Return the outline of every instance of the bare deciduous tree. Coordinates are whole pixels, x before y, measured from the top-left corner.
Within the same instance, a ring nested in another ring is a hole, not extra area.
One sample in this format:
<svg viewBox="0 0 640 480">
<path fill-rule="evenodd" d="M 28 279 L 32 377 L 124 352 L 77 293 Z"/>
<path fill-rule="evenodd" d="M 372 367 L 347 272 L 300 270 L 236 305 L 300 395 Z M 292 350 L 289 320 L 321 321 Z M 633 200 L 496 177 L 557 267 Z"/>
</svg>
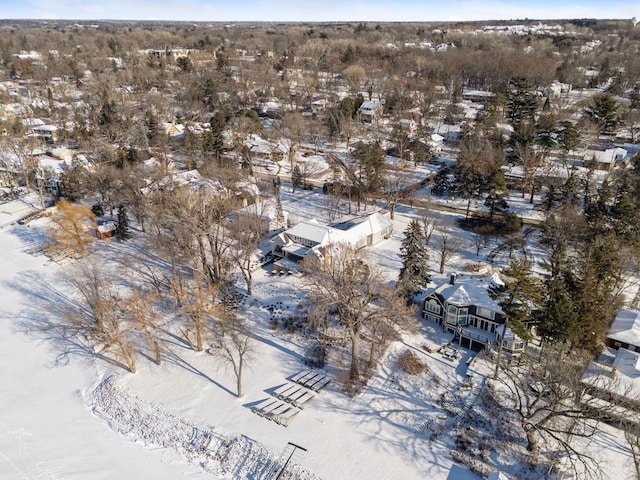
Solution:
<svg viewBox="0 0 640 480">
<path fill-rule="evenodd" d="M 219 358 L 232 367 L 236 380 L 236 390 L 238 398 L 243 397 L 242 388 L 242 383 L 243 373 L 247 363 L 254 352 L 253 338 L 246 325 L 242 319 L 231 312 L 226 308 L 220 321 L 216 322 L 210 353 Z"/>
<path fill-rule="evenodd" d="M 184 310 L 192 325 L 193 329 L 189 328 L 181 328 L 180 330 L 183 336 L 188 342 L 194 350 L 198 352 L 203 351 L 203 344 L 206 326 L 210 323 L 211 318 L 210 316 L 212 308 L 211 300 L 214 296 L 213 287 L 197 273 L 194 277 L 187 280 L 184 290 Z"/>
<path fill-rule="evenodd" d="M 245 212 L 239 215 L 235 221 L 228 226 L 231 233 L 231 237 L 229 253 L 235 264 L 239 270 L 245 282 L 247 290 L 247 294 L 251 296 L 253 276 L 252 272 L 254 268 L 255 255 L 259 245 L 260 237 L 264 228 L 264 213 L 262 207 L 258 207 L 252 211 Z"/>
<path fill-rule="evenodd" d="M 454 257 L 462 246 L 461 240 L 454 235 L 453 228 L 451 224 L 444 222 L 440 222 L 437 228 L 435 239 L 435 246 L 439 262 L 439 273 L 443 275 L 446 263 Z"/>
<path fill-rule="evenodd" d="M 2 149 L 9 154 L 10 158 L 11 170 L 17 174 L 20 175 L 28 193 L 30 192 L 35 179 L 39 164 L 37 155 L 41 150 L 36 139 L 32 137 L 12 135 L 13 136 L 3 136 Z"/>
<path fill-rule="evenodd" d="M 121 308 L 121 297 L 108 273 L 104 271 L 94 262 L 89 261 L 81 263 L 76 271 L 68 277 L 70 283 L 79 295 L 78 308 L 74 308 L 70 305 L 63 309 L 62 316 L 68 322 L 64 327 L 93 347 L 96 352 L 104 352 L 113 351 L 117 361 L 122 361 L 133 374 L 136 370 L 134 344 L 124 318 L 124 313 Z"/>
<path fill-rule="evenodd" d="M 422 214 L 422 222 L 425 241 L 425 244 L 428 248 L 433 234 L 436 230 L 438 226 L 441 222 L 440 214 L 432 209 L 430 202 L 427 205 Z"/>
<path fill-rule="evenodd" d="M 125 310 L 129 313 L 133 328 L 146 336 L 153 352 L 154 361 L 157 365 L 161 365 L 161 350 L 159 340 L 156 333 L 154 322 L 155 316 L 153 310 L 153 301 L 157 298 L 156 294 L 147 293 L 138 288 L 134 287 L 130 296 L 124 300 Z"/>
<path fill-rule="evenodd" d="M 413 178 L 410 172 L 406 171 L 406 165 L 403 161 L 403 163 L 394 167 L 388 166 L 384 176 L 384 195 L 387 201 L 387 207 L 390 213 L 390 217 L 393 221 L 396 207 L 400 202 L 410 197 L 412 193 Z"/>
<path fill-rule="evenodd" d="M 567 351 L 565 345 L 547 347 L 541 354 L 526 354 L 519 365 L 502 368 L 493 387 L 488 390 L 502 406 L 514 414 L 526 440 L 531 462 L 535 464 L 544 458 L 553 465 L 560 459 L 572 469 L 577 478 L 602 478 L 598 458 L 583 449 L 580 441 L 589 441 L 598 431 L 600 422 L 607 421 L 617 417 L 620 410 L 620 403 L 604 400 L 612 396 L 607 392 L 616 391 L 621 385 L 607 374 L 591 376 L 589 381 L 584 380 L 583 373 L 591 358 L 587 352 Z"/>
<path fill-rule="evenodd" d="M 380 271 L 367 263 L 364 252 L 345 244 L 336 244 L 325 247 L 321 258 L 309 254 L 302 264 L 306 275 L 306 286 L 308 293 L 320 316 L 325 316 L 335 312 L 342 327 L 346 330 L 351 342 L 351 355 L 349 371 L 349 382 L 360 382 L 360 345 L 363 334 L 369 333 L 383 324 L 396 329 L 403 328 L 411 323 L 411 316 L 402 309 L 395 293 L 386 285 L 385 280 Z"/>
</svg>

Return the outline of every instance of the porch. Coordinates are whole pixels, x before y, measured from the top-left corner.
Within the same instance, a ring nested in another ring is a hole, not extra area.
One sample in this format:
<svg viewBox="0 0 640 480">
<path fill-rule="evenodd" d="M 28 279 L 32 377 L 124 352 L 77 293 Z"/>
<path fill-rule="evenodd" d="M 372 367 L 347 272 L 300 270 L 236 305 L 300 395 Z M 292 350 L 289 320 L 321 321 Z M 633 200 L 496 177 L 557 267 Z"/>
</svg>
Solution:
<svg viewBox="0 0 640 480">
<path fill-rule="evenodd" d="M 497 340 L 495 334 L 476 327 L 466 326 L 458 326 L 454 339 L 458 341 L 459 345 L 473 350 L 477 350 L 495 344 Z"/>
</svg>

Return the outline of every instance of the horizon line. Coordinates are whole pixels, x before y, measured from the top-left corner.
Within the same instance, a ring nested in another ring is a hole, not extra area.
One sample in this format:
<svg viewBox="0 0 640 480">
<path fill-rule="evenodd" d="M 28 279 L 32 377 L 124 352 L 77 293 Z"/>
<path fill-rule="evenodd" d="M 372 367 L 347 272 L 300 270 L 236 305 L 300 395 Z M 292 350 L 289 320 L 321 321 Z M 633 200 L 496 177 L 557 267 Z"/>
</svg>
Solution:
<svg viewBox="0 0 640 480">
<path fill-rule="evenodd" d="M 498 22 L 565 22 L 575 20 L 620 21 L 628 21 L 631 19 L 625 18 L 574 17 L 558 18 L 519 18 L 501 19 L 497 18 L 456 20 L 375 20 L 353 19 L 327 20 L 232 20 L 228 19 L 204 20 L 148 19 L 90 18 L 27 18 L 20 17 L 18 18 L 0 18 L 0 22 L 15 21 L 28 21 L 51 22 L 65 21 L 86 22 L 149 22 L 160 23 L 164 22 L 183 23 L 294 23 L 330 24 L 345 23 L 368 23 L 391 24 L 414 23 L 466 23 L 487 22 L 491 21 Z"/>
</svg>

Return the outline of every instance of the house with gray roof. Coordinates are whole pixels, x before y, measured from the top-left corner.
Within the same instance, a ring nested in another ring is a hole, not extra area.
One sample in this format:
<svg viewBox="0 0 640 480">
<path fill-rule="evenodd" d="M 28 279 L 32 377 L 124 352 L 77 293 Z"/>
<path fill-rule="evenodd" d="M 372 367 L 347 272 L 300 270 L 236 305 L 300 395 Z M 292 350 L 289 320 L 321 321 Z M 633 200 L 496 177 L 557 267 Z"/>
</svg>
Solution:
<svg viewBox="0 0 640 480">
<path fill-rule="evenodd" d="M 345 243 L 357 248 L 374 245 L 382 240 L 390 237 L 393 230 L 393 222 L 390 218 L 388 213 L 374 212 L 369 214 L 345 218 L 335 222 L 327 224 L 322 223 L 314 219 L 303 221 L 280 233 L 271 239 L 272 253 L 275 259 L 287 258 L 296 262 L 303 260 L 306 256 L 312 252 L 319 254 L 319 248 L 338 243 Z"/>
<path fill-rule="evenodd" d="M 426 291 L 420 302 L 422 309 L 422 316 L 428 321 L 436 323 L 442 327 L 443 331 L 454 334 L 454 338 L 460 345 L 473 349 L 478 349 L 489 346 L 495 347 L 501 339 L 505 359 L 512 360 L 516 359 L 524 349 L 526 343 L 508 328 L 505 333 L 505 317 L 499 304 L 489 296 L 488 288 L 492 284 L 502 284 L 501 280 L 497 274 L 482 278 L 453 273 L 450 277 L 449 281 Z"/>
</svg>

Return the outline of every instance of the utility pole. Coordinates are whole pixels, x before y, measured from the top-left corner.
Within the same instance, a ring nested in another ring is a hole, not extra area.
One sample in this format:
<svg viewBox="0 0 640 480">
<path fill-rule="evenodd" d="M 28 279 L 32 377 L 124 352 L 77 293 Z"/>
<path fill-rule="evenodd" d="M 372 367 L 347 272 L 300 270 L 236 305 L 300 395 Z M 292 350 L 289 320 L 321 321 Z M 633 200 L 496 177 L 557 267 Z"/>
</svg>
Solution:
<svg viewBox="0 0 640 480">
<path fill-rule="evenodd" d="M 278 474 L 275 478 L 275 480 L 280 480 L 294 454 L 297 450 L 300 450 L 307 453 L 307 449 L 304 448 L 291 442 L 287 442 L 289 446 L 293 447 L 293 448 L 286 461 L 282 468 Z"/>
</svg>

